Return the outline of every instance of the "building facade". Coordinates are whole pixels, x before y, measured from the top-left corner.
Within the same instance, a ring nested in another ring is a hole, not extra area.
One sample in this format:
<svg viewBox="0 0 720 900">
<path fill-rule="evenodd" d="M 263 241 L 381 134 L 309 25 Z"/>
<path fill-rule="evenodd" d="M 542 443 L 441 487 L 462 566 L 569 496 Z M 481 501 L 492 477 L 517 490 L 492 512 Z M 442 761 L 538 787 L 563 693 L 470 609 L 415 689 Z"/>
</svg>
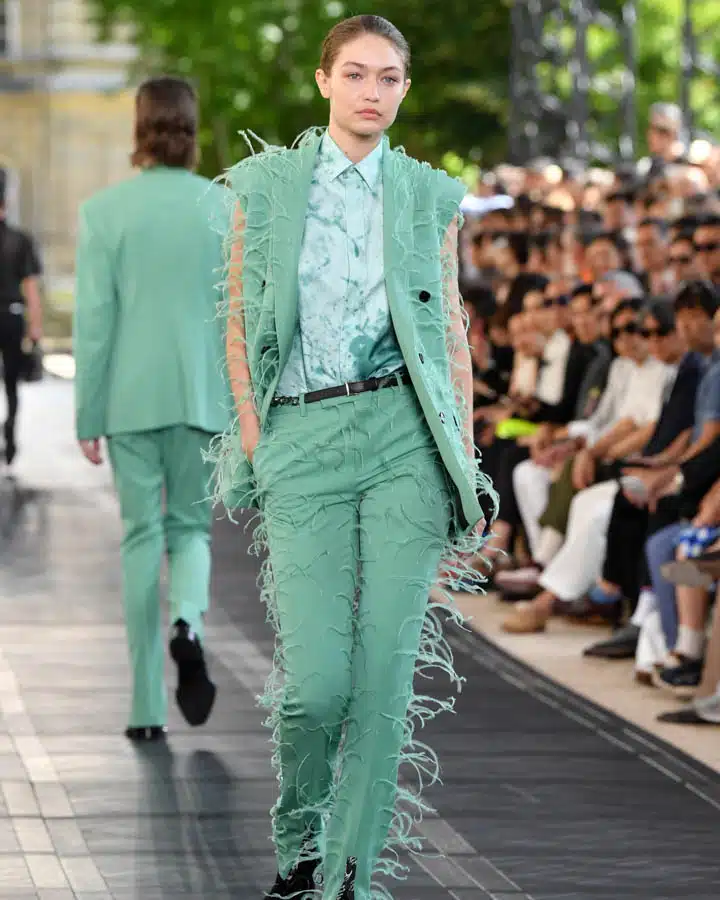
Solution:
<svg viewBox="0 0 720 900">
<path fill-rule="evenodd" d="M 126 35 L 116 34 L 112 43 L 99 43 L 84 0 L 0 0 L 0 167 L 6 171 L 8 186 L 6 201 L 9 220 L 33 232 L 40 248 L 46 272 L 45 285 L 49 317 L 62 332 L 72 303 L 77 209 L 80 203 L 97 189 L 130 175 L 129 154 L 131 147 L 133 95 L 127 87 L 129 70 L 136 54 Z"/>
</svg>

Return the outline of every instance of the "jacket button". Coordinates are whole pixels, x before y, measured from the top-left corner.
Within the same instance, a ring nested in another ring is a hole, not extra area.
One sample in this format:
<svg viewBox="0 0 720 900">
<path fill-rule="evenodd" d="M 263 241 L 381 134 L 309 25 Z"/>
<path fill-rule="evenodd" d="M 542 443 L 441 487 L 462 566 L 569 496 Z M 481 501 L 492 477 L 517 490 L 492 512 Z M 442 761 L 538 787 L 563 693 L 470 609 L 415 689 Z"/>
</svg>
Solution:
<svg viewBox="0 0 720 900">
<path fill-rule="evenodd" d="M 439 414 L 440 421 L 444 424 L 445 422 L 445 413 L 442 411 L 440 411 Z"/>
<path fill-rule="evenodd" d="M 266 288 L 266 284 L 267 284 L 266 280 L 263 280 L 261 285 L 261 289 L 263 290 Z"/>
<path fill-rule="evenodd" d="M 424 362 L 424 355 L 421 353 L 419 353 L 419 360 L 422 365 Z"/>
<path fill-rule="evenodd" d="M 419 292 L 419 298 L 422 302 L 426 302 L 430 300 L 431 298 L 431 293 L 424 289 Z"/>
</svg>

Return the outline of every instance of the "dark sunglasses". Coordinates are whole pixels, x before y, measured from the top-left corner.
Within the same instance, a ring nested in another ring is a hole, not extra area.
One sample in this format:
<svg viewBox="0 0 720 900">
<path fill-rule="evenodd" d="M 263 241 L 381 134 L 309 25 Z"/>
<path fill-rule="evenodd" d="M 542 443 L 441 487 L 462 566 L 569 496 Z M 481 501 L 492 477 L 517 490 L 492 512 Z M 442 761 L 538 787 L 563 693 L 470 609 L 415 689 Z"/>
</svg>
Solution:
<svg viewBox="0 0 720 900">
<path fill-rule="evenodd" d="M 621 327 L 614 327 L 611 332 L 611 336 L 614 341 L 624 334 L 629 335 L 637 335 L 640 331 L 639 325 L 635 322 L 631 322 Z"/>
<path fill-rule="evenodd" d="M 669 256 L 669 265 L 687 265 L 693 262 L 693 256 Z"/>
<path fill-rule="evenodd" d="M 671 329 L 665 328 L 650 329 L 648 328 L 642 328 L 640 331 L 641 336 L 646 339 L 657 338 L 662 338 L 667 336 L 671 333 Z"/>
<path fill-rule="evenodd" d="M 713 252 L 720 248 L 720 242 L 716 241 L 717 242 L 711 242 L 704 244 L 695 244 L 695 249 L 697 253 L 702 253 L 706 252 L 708 253 Z"/>
</svg>

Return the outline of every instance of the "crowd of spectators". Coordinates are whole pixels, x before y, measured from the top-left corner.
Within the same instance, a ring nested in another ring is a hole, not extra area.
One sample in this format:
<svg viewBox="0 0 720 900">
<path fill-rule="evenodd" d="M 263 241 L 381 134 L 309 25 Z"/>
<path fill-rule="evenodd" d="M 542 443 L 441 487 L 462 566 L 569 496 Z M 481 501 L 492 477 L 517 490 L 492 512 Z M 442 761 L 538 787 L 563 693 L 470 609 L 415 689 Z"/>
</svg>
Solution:
<svg viewBox="0 0 720 900">
<path fill-rule="evenodd" d="M 492 585 L 508 603 L 503 629 L 516 634 L 542 633 L 553 615 L 611 626 L 612 632 L 585 650 L 586 655 L 609 660 L 634 658 L 636 680 L 692 702 L 661 714 L 665 722 L 720 725 L 720 602 L 712 610 L 720 568 L 720 149 L 710 141 L 683 142 L 681 112 L 671 104 L 653 106 L 648 129 L 649 157 L 632 166 L 586 170 L 542 160 L 525 168 L 502 166 L 482 176 L 476 194 L 466 200 L 461 246 L 461 283 L 469 318 L 475 385 L 475 439 L 500 497 L 500 514 L 485 554 L 492 562 Z"/>
</svg>

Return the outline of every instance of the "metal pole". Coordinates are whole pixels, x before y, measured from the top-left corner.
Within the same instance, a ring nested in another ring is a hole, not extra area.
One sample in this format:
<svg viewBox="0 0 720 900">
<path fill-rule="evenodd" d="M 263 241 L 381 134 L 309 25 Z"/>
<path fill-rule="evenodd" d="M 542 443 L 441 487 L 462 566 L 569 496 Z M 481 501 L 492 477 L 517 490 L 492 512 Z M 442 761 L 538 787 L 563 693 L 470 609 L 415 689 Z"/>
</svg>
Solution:
<svg viewBox="0 0 720 900">
<path fill-rule="evenodd" d="M 693 115 L 691 103 L 691 86 L 696 66 L 696 56 L 695 37 L 693 23 L 693 0 L 684 0 L 684 15 L 681 48 L 681 70 L 680 93 L 680 104 L 683 114 L 688 139 L 692 139 L 693 133 Z"/>
<path fill-rule="evenodd" d="M 574 145 L 573 154 L 583 161 L 589 158 L 589 145 L 587 128 L 589 112 L 588 99 L 590 83 L 590 69 L 587 48 L 587 34 L 590 14 L 583 0 L 570 0 L 570 19 L 574 26 L 576 37 L 573 53 L 569 65 L 573 81 L 573 93 L 570 106 L 572 111 L 570 120 L 567 126 L 568 136 Z"/>
<path fill-rule="evenodd" d="M 620 157 L 624 160 L 634 160 L 638 139 L 636 103 L 637 67 L 637 45 L 636 36 L 637 14 L 636 4 L 633 0 L 624 3 L 622 10 L 622 17 L 623 27 L 621 31 L 626 71 L 625 71 L 621 102 L 622 122 L 620 141 Z"/>
</svg>

